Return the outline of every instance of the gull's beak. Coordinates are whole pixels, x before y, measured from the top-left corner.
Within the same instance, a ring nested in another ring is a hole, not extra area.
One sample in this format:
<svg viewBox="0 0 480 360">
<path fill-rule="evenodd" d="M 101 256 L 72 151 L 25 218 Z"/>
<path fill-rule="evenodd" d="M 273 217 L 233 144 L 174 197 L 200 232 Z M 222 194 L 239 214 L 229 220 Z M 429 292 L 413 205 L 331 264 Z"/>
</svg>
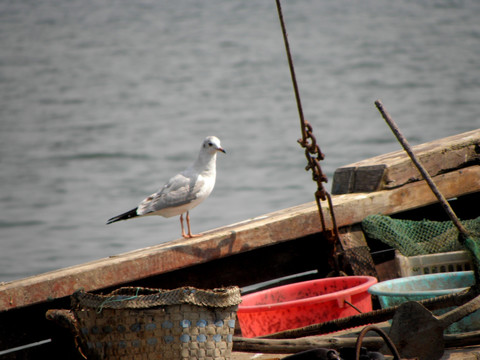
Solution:
<svg viewBox="0 0 480 360">
<path fill-rule="evenodd" d="M 221 147 L 216 150 L 222 152 L 225 154 L 226 154 L 226 151 L 222 148 Z"/>
</svg>

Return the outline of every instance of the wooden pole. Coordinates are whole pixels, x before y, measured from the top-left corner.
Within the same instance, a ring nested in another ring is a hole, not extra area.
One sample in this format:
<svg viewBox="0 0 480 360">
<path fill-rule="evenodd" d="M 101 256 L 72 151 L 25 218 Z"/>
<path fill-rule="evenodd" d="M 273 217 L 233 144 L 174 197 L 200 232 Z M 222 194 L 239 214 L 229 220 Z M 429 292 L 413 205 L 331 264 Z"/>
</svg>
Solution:
<svg viewBox="0 0 480 360">
<path fill-rule="evenodd" d="M 383 104 L 380 100 L 376 100 L 375 104 L 384 119 L 387 123 L 398 140 L 411 159 L 414 164 L 420 172 L 427 183 L 456 227 L 459 231 L 461 236 L 460 237 L 461 242 L 464 243 L 466 238 L 468 237 L 468 233 L 464 226 L 461 223 L 448 202 L 438 189 L 427 171 L 419 161 L 408 142 L 399 129 L 397 125 L 385 109 Z"/>
<path fill-rule="evenodd" d="M 356 330 L 352 330 L 353 337 L 345 337 L 332 335 L 301 338 L 297 339 L 270 339 L 250 338 L 234 337 L 233 351 L 245 352 L 287 354 L 296 353 L 317 348 L 339 349 L 343 347 L 354 347 L 358 338 L 354 334 Z M 473 331 L 473 332 L 458 334 L 444 334 L 445 348 L 451 348 L 475 345 L 478 345 L 480 340 L 480 331 Z M 378 350 L 385 344 L 384 340 L 378 336 L 369 336 L 364 338 L 362 345 L 371 350 Z M 358 328 L 356 332 L 361 331 Z"/>
</svg>

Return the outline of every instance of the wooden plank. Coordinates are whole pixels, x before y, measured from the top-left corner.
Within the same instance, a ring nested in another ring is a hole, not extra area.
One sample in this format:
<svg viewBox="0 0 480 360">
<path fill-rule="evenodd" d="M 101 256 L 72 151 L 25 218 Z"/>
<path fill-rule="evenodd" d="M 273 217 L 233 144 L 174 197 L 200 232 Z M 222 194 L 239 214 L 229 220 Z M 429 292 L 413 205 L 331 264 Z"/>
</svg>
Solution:
<svg viewBox="0 0 480 360">
<path fill-rule="evenodd" d="M 0 285 L 0 311 L 3 311 L 68 296 L 79 288 L 91 291 L 107 287 L 119 286 L 125 283 L 226 257 L 282 242 L 317 233 L 321 230 L 315 201 L 273 213 L 251 220 L 211 231 L 201 237 L 187 240 L 183 239 L 79 265 Z M 368 193 L 338 195 L 333 197 L 334 211 L 336 215 L 337 225 L 341 227 L 358 223 L 367 215 L 376 213 L 391 214 L 435 203 L 436 199 L 424 181 L 409 184 L 397 189 Z M 447 199 L 480 191 L 480 165 L 437 176 L 434 181 Z M 326 221 L 327 227 L 331 229 L 331 220 L 327 216 Z M 329 213 L 327 205 L 324 204 L 325 214 Z"/>
<path fill-rule="evenodd" d="M 236 352 L 232 352 L 231 360 L 279 360 L 286 357 L 290 355 L 291 354 L 270 354 L 254 353 Z"/>
<path fill-rule="evenodd" d="M 367 246 L 366 240 L 362 230 L 361 226 L 357 224 L 358 225 L 346 226 L 339 230 L 339 234 L 340 240 L 343 250 L 352 249 L 359 247 Z"/>
<path fill-rule="evenodd" d="M 332 194 L 340 194 L 360 192 L 367 192 L 398 187 L 410 182 L 423 179 L 404 150 L 399 150 L 338 168 L 334 174 L 332 189 Z M 412 147 L 414 151 L 431 176 L 433 176 L 476 163 L 480 162 L 480 129 L 433 141 Z"/>
<path fill-rule="evenodd" d="M 346 226 L 340 229 L 339 230 L 339 238 L 342 248 L 344 251 L 344 256 L 351 267 L 354 275 L 365 275 L 377 277 L 374 263 L 362 229 L 359 223 L 351 226 Z"/>
<path fill-rule="evenodd" d="M 257 248 L 253 251 L 244 252 L 225 257 L 147 278 L 139 280 L 128 285 L 132 286 L 172 288 L 182 285 L 188 285 L 203 288 L 211 288 L 221 286 L 235 285 L 242 287 L 296 274 L 317 270 L 318 274 L 313 277 L 323 277 L 331 271 L 328 261 L 329 254 L 325 251 L 324 238 L 319 233 L 309 236 L 303 237 L 290 241 L 279 242 L 269 246 Z"/>
<path fill-rule="evenodd" d="M 461 348 L 455 349 L 447 349 L 441 359 L 442 360 L 478 360 L 480 357 L 480 346 L 474 346 L 472 347 Z"/>
<path fill-rule="evenodd" d="M 471 347 L 458 349 L 447 349 L 441 359 L 442 360 L 478 360 L 480 357 L 480 346 Z M 286 357 L 292 354 L 270 354 L 252 353 L 248 353 L 232 352 L 232 360 L 279 360 Z M 393 359 L 393 357 L 388 357 L 385 359 Z"/>
</svg>

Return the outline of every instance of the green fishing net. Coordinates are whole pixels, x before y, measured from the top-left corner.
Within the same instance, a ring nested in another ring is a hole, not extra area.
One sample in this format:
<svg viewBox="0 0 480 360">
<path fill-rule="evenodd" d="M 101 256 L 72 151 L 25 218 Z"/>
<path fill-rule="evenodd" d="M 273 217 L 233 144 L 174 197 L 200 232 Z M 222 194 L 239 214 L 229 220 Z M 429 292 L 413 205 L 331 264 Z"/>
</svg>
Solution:
<svg viewBox="0 0 480 360">
<path fill-rule="evenodd" d="M 432 254 L 466 249 L 459 241 L 459 231 L 451 221 L 439 221 L 423 220 L 419 221 L 395 219 L 384 215 L 369 215 L 362 222 L 362 227 L 365 233 L 371 238 L 379 240 L 398 250 L 405 256 L 410 256 Z M 469 236 L 473 243 L 480 244 L 480 216 L 476 219 L 461 221 L 464 226 L 471 236 Z"/>
<path fill-rule="evenodd" d="M 468 237 L 464 239 L 459 238 L 459 232 L 452 221 L 439 221 L 423 220 L 419 221 L 395 219 L 384 215 L 369 215 L 362 222 L 362 227 L 366 235 L 371 238 L 376 239 L 394 248 L 405 256 L 411 256 L 432 254 L 460 250 L 466 250 L 470 252 L 474 266 L 474 270 L 476 281 L 476 286 L 480 289 L 480 217 L 470 220 L 461 221 L 468 233 Z"/>
</svg>

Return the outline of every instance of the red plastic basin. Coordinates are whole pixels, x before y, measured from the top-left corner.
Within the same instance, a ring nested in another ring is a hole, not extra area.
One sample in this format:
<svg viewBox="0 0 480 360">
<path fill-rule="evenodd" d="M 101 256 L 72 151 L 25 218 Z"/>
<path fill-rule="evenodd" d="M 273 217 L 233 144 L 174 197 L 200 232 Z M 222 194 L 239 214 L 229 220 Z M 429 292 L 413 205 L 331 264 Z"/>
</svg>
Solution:
<svg viewBox="0 0 480 360">
<path fill-rule="evenodd" d="M 282 286 L 242 296 L 242 302 L 239 306 L 237 314 L 243 337 L 255 337 L 314 324 L 358 314 L 358 311 L 347 303 L 351 304 L 363 312 L 368 312 L 372 310 L 371 296 L 367 291 L 369 287 L 378 282 L 376 278 L 368 276 L 350 276 L 344 277 L 329 278 L 306 281 Z"/>
</svg>

